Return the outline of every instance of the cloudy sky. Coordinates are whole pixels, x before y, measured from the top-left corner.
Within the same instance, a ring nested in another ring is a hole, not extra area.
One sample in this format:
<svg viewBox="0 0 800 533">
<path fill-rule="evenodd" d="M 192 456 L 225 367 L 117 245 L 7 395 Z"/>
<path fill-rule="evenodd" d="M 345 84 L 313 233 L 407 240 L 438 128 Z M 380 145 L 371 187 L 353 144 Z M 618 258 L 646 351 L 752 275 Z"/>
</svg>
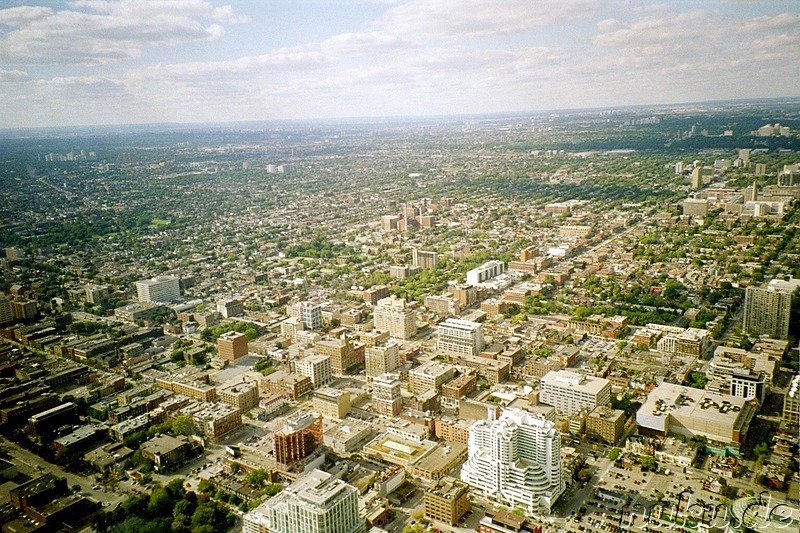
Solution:
<svg viewBox="0 0 800 533">
<path fill-rule="evenodd" d="M 800 0 L 671 0 L 660 3 L 643 0 L 80 0 L 69 1 L 1 0 L 0 5 L 0 127 L 54 126 L 71 125 L 450 114 L 540 110 L 800 95 Z"/>
</svg>

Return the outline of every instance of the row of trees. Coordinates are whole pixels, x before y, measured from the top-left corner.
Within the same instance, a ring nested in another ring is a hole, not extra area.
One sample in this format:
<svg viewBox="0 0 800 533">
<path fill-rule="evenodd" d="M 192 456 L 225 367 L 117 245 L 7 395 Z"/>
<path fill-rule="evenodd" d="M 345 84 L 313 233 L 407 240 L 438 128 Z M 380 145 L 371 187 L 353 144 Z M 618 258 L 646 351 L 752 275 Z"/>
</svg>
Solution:
<svg viewBox="0 0 800 533">
<path fill-rule="evenodd" d="M 185 490 L 182 478 L 177 478 L 162 486 L 157 486 L 149 493 L 133 494 L 116 509 L 108 513 L 100 513 L 95 520 L 94 526 L 101 532 L 120 533 L 212 533 L 225 531 L 235 524 L 235 516 L 221 503 L 211 501 L 208 495 Z"/>
</svg>

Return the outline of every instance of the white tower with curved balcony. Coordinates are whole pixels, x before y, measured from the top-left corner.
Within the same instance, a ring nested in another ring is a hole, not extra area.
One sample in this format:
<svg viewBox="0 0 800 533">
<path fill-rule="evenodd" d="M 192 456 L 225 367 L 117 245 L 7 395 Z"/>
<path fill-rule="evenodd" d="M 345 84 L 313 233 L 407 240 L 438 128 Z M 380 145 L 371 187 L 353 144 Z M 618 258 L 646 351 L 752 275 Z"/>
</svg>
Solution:
<svg viewBox="0 0 800 533">
<path fill-rule="evenodd" d="M 520 507 L 531 513 L 549 513 L 554 503 L 565 490 L 560 445 L 560 436 L 553 423 L 546 419 L 518 409 L 506 409 L 496 421 L 482 420 L 475 422 L 470 429 L 468 444 L 468 458 L 461 470 L 461 479 L 485 496 L 512 507 Z"/>
</svg>

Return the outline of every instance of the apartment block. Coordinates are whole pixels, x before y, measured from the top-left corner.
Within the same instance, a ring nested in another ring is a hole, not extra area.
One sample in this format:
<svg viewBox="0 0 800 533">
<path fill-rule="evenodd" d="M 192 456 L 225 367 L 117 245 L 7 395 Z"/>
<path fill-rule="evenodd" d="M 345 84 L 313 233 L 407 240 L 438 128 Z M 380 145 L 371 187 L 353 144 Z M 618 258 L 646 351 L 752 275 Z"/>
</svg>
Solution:
<svg viewBox="0 0 800 533">
<path fill-rule="evenodd" d="M 375 329 L 382 331 L 388 331 L 391 337 L 397 338 L 405 340 L 412 338 L 417 332 L 416 319 L 416 314 L 413 308 L 410 307 L 405 300 L 394 296 L 390 296 L 379 301 L 373 312 L 373 320 Z"/>
<path fill-rule="evenodd" d="M 451 380 L 455 374 L 455 369 L 452 365 L 441 363 L 434 361 L 429 361 L 409 370 L 409 380 L 411 391 L 415 394 L 419 394 L 430 390 L 434 390 L 439 393 L 443 384 Z"/>
<path fill-rule="evenodd" d="M 446 354 L 459 355 L 478 355 L 483 348 L 483 327 L 481 324 L 466 320 L 449 318 L 439 324 L 437 331 L 438 335 L 437 340 L 437 350 Z"/>
<path fill-rule="evenodd" d="M 550 372 L 540 379 L 540 392 L 539 399 L 541 403 L 555 407 L 557 412 L 566 415 L 570 415 L 581 409 L 587 409 L 591 410 L 598 406 L 610 405 L 611 384 L 609 380 L 563 370 Z"/>
</svg>

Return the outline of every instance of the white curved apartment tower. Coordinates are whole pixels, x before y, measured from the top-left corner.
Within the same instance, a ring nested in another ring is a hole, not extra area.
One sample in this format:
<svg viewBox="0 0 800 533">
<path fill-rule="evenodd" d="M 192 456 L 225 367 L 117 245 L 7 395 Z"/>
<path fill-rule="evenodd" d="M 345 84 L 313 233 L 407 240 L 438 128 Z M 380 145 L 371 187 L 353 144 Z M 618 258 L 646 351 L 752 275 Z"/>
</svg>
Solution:
<svg viewBox="0 0 800 533">
<path fill-rule="evenodd" d="M 506 409 L 497 421 L 481 420 L 474 423 L 470 429 L 468 443 L 468 458 L 461 470 L 461 479 L 483 495 L 511 507 L 520 507 L 531 513 L 549 513 L 554 503 L 565 490 L 565 485 L 560 448 L 560 435 L 551 421 L 519 409 Z"/>
</svg>

